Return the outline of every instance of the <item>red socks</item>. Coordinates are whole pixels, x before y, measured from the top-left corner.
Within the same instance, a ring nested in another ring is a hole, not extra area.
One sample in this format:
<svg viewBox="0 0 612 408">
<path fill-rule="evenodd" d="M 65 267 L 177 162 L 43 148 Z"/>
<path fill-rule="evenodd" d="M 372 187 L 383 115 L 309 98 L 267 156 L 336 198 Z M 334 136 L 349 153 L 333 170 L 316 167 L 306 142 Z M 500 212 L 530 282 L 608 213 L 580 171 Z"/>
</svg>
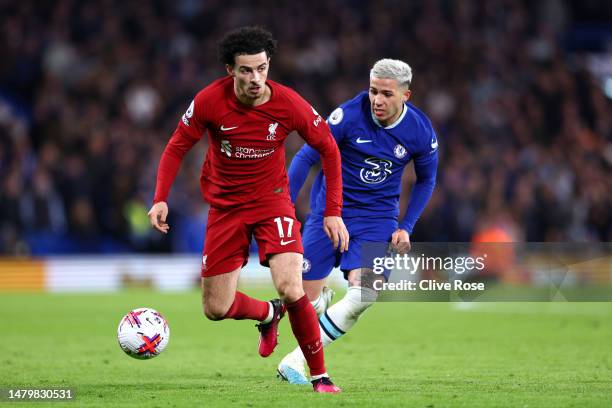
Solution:
<svg viewBox="0 0 612 408">
<path fill-rule="evenodd" d="M 305 295 L 296 302 L 286 305 L 289 319 L 292 329 L 309 367 L 311 376 L 320 375 L 326 373 L 324 358 L 323 345 L 320 338 L 320 332 L 318 319 L 316 313 L 307 296 Z"/>
<path fill-rule="evenodd" d="M 230 308 L 224 317 L 226 319 L 232 319 L 239 320 L 248 319 L 260 321 L 265 320 L 268 316 L 270 304 L 265 301 L 261 301 L 248 296 L 238 291 L 237 290 L 234 301 Z"/>
<path fill-rule="evenodd" d="M 324 358 L 323 345 L 320 338 L 320 332 L 318 319 L 315 311 L 306 295 L 295 302 L 287 305 L 286 306 L 293 333 L 298 342 L 310 369 L 311 376 L 320 375 L 326 373 Z M 269 303 L 252 298 L 237 290 L 234 301 L 224 318 L 237 320 L 248 319 L 263 321 L 268 317 L 269 311 Z"/>
</svg>

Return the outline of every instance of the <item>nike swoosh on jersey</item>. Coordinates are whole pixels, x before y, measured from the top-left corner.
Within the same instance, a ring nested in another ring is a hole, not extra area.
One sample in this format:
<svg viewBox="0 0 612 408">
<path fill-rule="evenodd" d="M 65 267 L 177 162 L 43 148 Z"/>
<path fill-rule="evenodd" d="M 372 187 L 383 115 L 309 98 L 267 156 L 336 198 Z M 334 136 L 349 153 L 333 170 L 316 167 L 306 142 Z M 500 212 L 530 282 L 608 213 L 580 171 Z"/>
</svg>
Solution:
<svg viewBox="0 0 612 408">
<path fill-rule="evenodd" d="M 373 141 L 371 140 L 362 140 L 361 137 L 358 137 L 356 140 L 357 143 L 360 144 L 366 143 L 370 143 Z"/>
<path fill-rule="evenodd" d="M 280 242 L 281 246 L 284 246 L 296 241 L 295 239 L 293 240 L 286 241 L 282 240 Z"/>
<path fill-rule="evenodd" d="M 229 127 L 225 127 L 222 125 L 221 124 L 220 130 L 223 131 L 227 131 L 232 130 L 237 128 L 238 126 Z"/>
</svg>

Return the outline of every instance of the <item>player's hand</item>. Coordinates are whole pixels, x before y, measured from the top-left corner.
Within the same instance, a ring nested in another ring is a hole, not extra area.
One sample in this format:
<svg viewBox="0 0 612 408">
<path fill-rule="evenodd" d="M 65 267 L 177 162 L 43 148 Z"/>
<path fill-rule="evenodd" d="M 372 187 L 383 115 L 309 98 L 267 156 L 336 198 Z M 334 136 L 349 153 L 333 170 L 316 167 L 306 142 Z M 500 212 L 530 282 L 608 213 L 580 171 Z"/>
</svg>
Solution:
<svg viewBox="0 0 612 408">
<path fill-rule="evenodd" d="M 334 249 L 338 249 L 342 252 L 347 251 L 349 247 L 349 234 L 343 221 L 341 217 L 335 216 L 324 217 L 323 224 L 323 228 L 325 232 L 329 238 L 333 243 Z"/>
<path fill-rule="evenodd" d="M 152 206 L 148 213 L 151 225 L 156 229 L 166 235 L 169 229 L 169 225 L 165 222 L 168 214 L 168 207 L 166 202 L 160 201 Z"/>
<path fill-rule="evenodd" d="M 411 249 L 411 245 L 409 235 L 407 231 L 403 229 L 398 228 L 392 235 L 391 240 L 391 245 L 393 250 L 400 254 L 406 254 Z"/>
</svg>

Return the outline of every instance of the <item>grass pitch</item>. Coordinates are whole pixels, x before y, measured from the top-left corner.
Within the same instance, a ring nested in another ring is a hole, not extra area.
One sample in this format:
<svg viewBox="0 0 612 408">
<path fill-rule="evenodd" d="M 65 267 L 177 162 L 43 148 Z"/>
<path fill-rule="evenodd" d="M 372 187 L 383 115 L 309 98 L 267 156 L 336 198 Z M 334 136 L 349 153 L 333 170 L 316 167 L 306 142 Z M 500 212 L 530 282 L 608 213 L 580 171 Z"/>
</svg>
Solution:
<svg viewBox="0 0 612 408">
<path fill-rule="evenodd" d="M 612 407 L 612 303 L 484 303 L 463 305 L 443 303 L 380 303 L 371 308 L 350 333 L 326 349 L 327 367 L 333 378 L 345 391 L 340 395 L 317 395 L 307 386 L 292 386 L 276 380 L 275 371 L 278 360 L 295 346 L 287 320 L 282 321 L 280 345 L 271 357 L 262 360 L 257 354 L 257 331 L 251 321 L 207 322 L 201 312 L 199 293 L 167 294 L 143 291 L 98 295 L 0 294 L 0 335 L 2 347 L 0 358 L 0 388 L 32 387 L 41 388 L 73 387 L 76 391 L 76 402 L 53 402 L 51 406 L 159 406 L 218 406 L 311 407 L 315 406 L 484 407 Z M 123 353 L 117 345 L 116 330 L 120 318 L 130 309 L 147 306 L 159 310 L 170 322 L 171 336 L 168 348 L 161 356 L 149 361 L 134 360 Z M 267 299 L 272 292 L 246 289 L 248 293 Z M 9 402 L 0 402 L 7 406 L 41 405 Z"/>
</svg>

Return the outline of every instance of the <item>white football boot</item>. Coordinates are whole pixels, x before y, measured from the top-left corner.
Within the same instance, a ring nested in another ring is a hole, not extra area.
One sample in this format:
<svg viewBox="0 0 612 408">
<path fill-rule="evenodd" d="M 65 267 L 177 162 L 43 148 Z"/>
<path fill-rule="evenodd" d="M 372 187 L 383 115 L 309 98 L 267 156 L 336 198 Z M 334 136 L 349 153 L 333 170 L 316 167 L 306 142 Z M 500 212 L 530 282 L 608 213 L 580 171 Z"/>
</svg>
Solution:
<svg viewBox="0 0 612 408">
<path fill-rule="evenodd" d="M 331 305 L 333 297 L 335 293 L 330 287 L 324 286 L 318 299 L 313 303 L 313 307 L 314 307 L 318 317 L 320 317 L 327 309 Z"/>
<path fill-rule="evenodd" d="M 277 368 L 277 376 L 282 380 L 287 381 L 291 384 L 311 384 L 306 374 L 305 364 L 306 362 L 300 349 L 298 348 L 287 355 L 282 359 Z"/>
</svg>

